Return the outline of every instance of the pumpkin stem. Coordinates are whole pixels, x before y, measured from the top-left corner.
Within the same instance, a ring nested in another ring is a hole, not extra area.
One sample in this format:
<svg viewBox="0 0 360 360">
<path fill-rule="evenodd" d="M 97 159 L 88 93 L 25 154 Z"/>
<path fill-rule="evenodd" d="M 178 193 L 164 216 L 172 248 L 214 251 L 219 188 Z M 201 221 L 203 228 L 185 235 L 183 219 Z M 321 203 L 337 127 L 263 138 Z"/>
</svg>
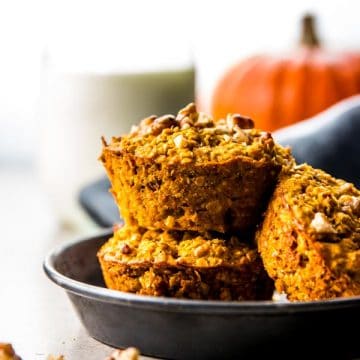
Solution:
<svg viewBox="0 0 360 360">
<path fill-rule="evenodd" d="M 307 47 L 318 47 L 320 44 L 320 42 L 315 29 L 315 24 L 316 20 L 314 16 L 310 14 L 307 14 L 303 16 L 302 21 L 302 31 L 301 35 L 300 44 Z"/>
</svg>

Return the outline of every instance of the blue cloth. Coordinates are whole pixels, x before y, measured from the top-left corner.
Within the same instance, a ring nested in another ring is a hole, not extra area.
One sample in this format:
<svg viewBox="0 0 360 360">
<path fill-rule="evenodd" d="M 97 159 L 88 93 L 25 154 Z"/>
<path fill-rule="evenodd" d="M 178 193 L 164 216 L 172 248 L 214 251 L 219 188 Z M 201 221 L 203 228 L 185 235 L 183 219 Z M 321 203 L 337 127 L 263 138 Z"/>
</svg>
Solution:
<svg viewBox="0 0 360 360">
<path fill-rule="evenodd" d="M 324 170 L 337 178 L 341 178 L 353 183 L 360 188 L 360 96 L 351 99 L 333 107 L 317 116 L 281 130 L 274 133 L 274 137 L 281 145 L 289 145 L 292 149 L 293 154 L 298 163 L 306 162 L 313 166 Z"/>
</svg>

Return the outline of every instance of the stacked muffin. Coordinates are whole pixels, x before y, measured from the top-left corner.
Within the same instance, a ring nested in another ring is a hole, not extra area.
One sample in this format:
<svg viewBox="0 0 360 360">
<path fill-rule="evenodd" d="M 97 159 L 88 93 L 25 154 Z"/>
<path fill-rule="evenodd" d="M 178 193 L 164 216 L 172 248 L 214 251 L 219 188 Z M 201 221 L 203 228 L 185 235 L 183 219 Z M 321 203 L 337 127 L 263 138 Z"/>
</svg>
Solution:
<svg viewBox="0 0 360 360">
<path fill-rule="evenodd" d="M 237 115 L 229 115 L 226 119 L 215 122 L 204 114 L 198 113 L 194 104 L 190 104 L 175 116 L 167 115 L 160 117 L 152 116 L 143 120 L 129 134 L 119 138 L 113 138 L 110 144 L 104 143 L 101 159 L 106 169 L 112 185 L 112 192 L 126 224 L 114 231 L 114 235 L 100 250 L 98 254 L 106 284 L 109 288 L 141 294 L 199 299 L 243 300 L 270 299 L 273 292 L 273 283 L 266 273 L 261 259 L 252 241 L 252 230 L 259 220 L 282 168 L 291 166 L 293 161 L 289 151 L 275 144 L 270 134 L 253 128 L 253 120 Z"/>
</svg>

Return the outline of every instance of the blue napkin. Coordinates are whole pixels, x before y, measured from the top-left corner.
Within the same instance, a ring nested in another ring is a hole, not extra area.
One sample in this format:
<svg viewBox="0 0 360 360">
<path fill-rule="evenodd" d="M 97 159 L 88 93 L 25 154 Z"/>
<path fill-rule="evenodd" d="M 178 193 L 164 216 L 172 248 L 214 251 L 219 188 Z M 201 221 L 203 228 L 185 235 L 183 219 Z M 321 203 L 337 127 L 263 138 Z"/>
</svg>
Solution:
<svg viewBox="0 0 360 360">
<path fill-rule="evenodd" d="M 360 188 L 360 96 L 355 96 L 339 103 L 318 115 L 312 118 L 274 132 L 273 136 L 281 145 L 289 145 L 292 149 L 293 154 L 298 163 L 306 162 L 314 167 L 322 169 L 334 176 L 351 182 Z"/>
</svg>

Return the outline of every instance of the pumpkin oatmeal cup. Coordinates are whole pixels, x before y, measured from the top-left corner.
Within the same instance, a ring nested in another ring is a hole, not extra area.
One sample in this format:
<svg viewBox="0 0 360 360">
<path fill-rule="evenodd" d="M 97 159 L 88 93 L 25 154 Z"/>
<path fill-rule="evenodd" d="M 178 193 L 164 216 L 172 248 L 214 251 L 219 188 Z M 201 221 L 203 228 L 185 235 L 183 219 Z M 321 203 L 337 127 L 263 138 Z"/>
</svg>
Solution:
<svg viewBox="0 0 360 360">
<path fill-rule="evenodd" d="M 254 128 L 253 120 L 237 115 L 229 115 L 226 119 L 215 122 L 203 113 L 198 113 L 194 104 L 189 104 L 175 116 L 167 115 L 160 117 L 152 116 L 143 120 L 130 134 L 114 139 L 108 145 L 105 140 L 101 158 L 112 185 L 112 192 L 126 223 L 140 226 L 150 229 L 207 231 L 211 230 L 221 232 L 241 230 L 253 226 L 258 222 L 268 195 L 272 190 L 281 169 L 294 163 L 289 150 L 275 144 L 271 134 Z"/>
<path fill-rule="evenodd" d="M 112 289 L 144 295 L 161 296 L 180 298 L 219 300 L 262 300 L 271 299 L 273 292 L 273 282 L 268 276 L 263 266 L 262 261 L 256 249 L 240 241 L 238 237 L 209 233 L 200 234 L 195 232 L 148 230 L 126 225 L 120 229 L 114 232 L 114 236 L 99 250 L 98 255 L 106 285 Z"/>
<path fill-rule="evenodd" d="M 308 300 L 325 299 L 346 296 L 360 295 L 360 191 L 355 188 L 353 184 L 334 178 L 322 171 L 304 164 L 296 167 L 288 173 L 281 176 L 277 187 L 267 210 L 263 224 L 257 235 L 258 246 L 266 269 L 271 277 L 275 280 L 275 286 L 279 292 L 285 292 L 290 300 Z"/>
</svg>

